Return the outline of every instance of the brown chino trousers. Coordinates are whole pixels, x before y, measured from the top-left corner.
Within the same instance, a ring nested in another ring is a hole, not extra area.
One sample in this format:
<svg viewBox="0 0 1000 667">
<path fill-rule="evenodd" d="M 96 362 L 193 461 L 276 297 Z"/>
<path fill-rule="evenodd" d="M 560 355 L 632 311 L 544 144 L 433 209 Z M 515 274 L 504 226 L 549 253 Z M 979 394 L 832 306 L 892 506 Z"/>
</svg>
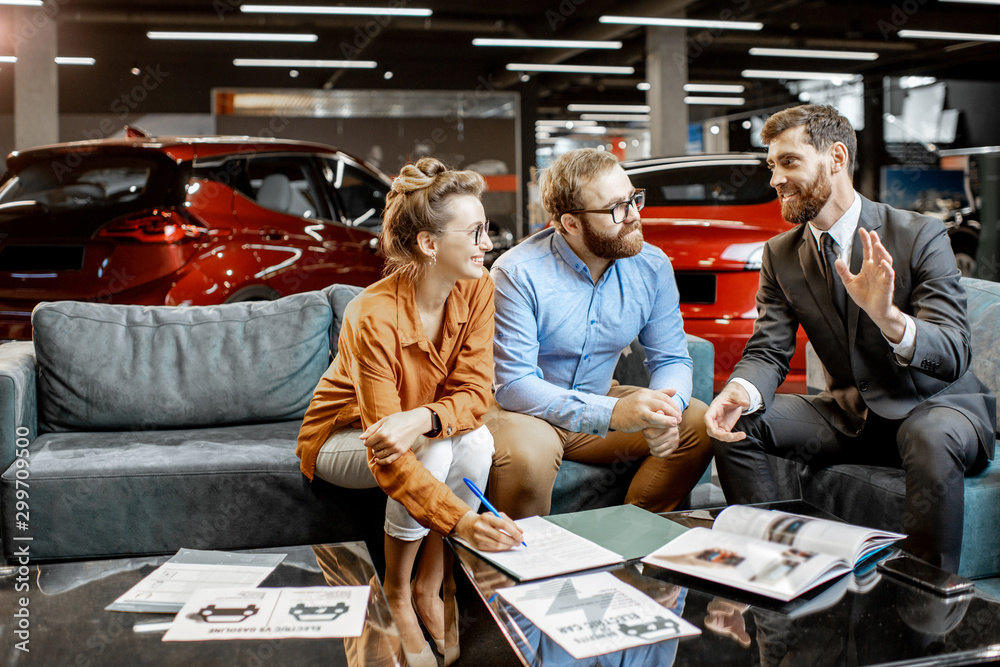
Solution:
<svg viewBox="0 0 1000 667">
<path fill-rule="evenodd" d="M 676 508 L 692 489 L 711 461 L 712 448 L 704 422 L 707 404 L 692 398 L 679 427 L 679 447 L 664 459 L 652 456 L 642 433 L 609 432 L 606 437 L 566 431 L 536 417 L 502 410 L 495 402 L 483 418 L 494 439 L 495 453 L 489 479 L 488 494 L 493 505 L 514 519 L 549 514 L 553 485 L 563 459 L 586 463 L 611 464 L 612 473 L 627 474 L 631 468 L 626 464 L 643 460 L 631 483 L 624 501 L 654 512 L 665 512 Z M 636 388 L 616 385 L 609 394 L 620 396 Z M 587 491 L 601 493 L 600 488 Z"/>
</svg>

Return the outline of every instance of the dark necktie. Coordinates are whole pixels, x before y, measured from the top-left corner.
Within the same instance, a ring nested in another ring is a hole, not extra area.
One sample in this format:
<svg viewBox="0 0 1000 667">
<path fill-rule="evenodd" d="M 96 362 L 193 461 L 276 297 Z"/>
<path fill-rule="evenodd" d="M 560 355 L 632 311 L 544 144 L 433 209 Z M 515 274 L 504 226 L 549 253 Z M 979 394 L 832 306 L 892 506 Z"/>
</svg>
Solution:
<svg viewBox="0 0 1000 667">
<path fill-rule="evenodd" d="M 825 262 L 825 270 L 828 292 L 842 322 L 846 328 L 847 296 L 842 280 L 836 272 L 835 263 L 839 255 L 839 246 L 828 232 L 824 232 L 821 237 Z"/>
</svg>

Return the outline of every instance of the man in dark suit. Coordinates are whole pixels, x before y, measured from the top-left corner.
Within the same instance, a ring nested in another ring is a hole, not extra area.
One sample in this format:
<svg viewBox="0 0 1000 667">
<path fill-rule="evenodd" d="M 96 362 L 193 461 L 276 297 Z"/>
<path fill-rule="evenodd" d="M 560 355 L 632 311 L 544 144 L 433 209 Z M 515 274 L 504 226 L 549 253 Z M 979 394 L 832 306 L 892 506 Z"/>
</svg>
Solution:
<svg viewBox="0 0 1000 667">
<path fill-rule="evenodd" d="M 944 225 L 939 220 L 871 202 L 852 189 L 857 138 L 848 121 L 830 106 L 804 105 L 777 112 L 767 120 L 761 133 L 784 219 L 800 225 L 770 240 L 764 249 L 757 302 L 758 316 L 754 331 L 730 379 L 706 412 L 706 424 L 714 446 L 720 479 L 728 501 L 741 503 L 774 500 L 777 491 L 765 453 L 818 465 L 848 461 L 901 467 L 906 473 L 905 549 L 952 572 L 958 570 L 962 535 L 964 476 L 982 468 L 993 453 L 996 412 L 995 398 L 970 370 L 971 350 L 965 295 Z M 775 395 L 788 370 L 800 322 L 826 370 L 827 391 L 817 396 Z"/>
</svg>

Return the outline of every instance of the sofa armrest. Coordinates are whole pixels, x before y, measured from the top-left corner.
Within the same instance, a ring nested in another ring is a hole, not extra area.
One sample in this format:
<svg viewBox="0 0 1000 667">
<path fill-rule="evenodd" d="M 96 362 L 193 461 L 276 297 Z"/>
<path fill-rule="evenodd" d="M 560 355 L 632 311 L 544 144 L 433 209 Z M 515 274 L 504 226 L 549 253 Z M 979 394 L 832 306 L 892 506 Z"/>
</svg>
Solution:
<svg viewBox="0 0 1000 667">
<path fill-rule="evenodd" d="M 686 334 L 689 354 L 693 362 L 693 385 L 692 396 L 709 404 L 713 397 L 714 365 L 714 346 L 706 340 L 690 334 Z M 634 386 L 649 387 L 650 374 L 644 363 L 646 354 L 636 338 L 620 357 L 613 376 L 620 384 Z"/>
<path fill-rule="evenodd" d="M 29 342 L 13 342 L 0 345 L 0 471 L 5 470 L 14 460 L 17 441 L 26 439 L 30 441 L 37 437 L 37 414 L 36 367 L 33 343 Z"/>
<path fill-rule="evenodd" d="M 693 378 L 692 397 L 701 400 L 707 404 L 711 403 L 713 397 L 714 377 L 714 346 L 709 341 L 691 334 L 686 334 L 689 354 L 693 362 Z"/>
</svg>

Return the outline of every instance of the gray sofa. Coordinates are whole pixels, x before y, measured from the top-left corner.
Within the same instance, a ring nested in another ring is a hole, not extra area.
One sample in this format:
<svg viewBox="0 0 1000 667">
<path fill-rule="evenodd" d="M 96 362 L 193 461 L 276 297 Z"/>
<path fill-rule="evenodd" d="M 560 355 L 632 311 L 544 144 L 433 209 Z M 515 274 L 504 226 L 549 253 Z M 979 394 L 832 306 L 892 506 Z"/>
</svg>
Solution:
<svg viewBox="0 0 1000 667">
<path fill-rule="evenodd" d="M 782 498 L 801 498 L 849 522 L 866 526 L 904 532 L 904 473 L 899 469 L 859 465 L 837 465 L 815 470 L 805 465 L 772 458 L 772 463 Z M 1000 576 L 1000 463 L 993 461 L 981 472 L 965 479 L 965 497 L 964 528 L 960 574 L 972 578 Z M 1000 398 L 1000 283 L 964 278 L 961 281 L 967 292 L 973 352 L 972 370 Z M 821 364 L 815 354 L 807 349 L 807 369 L 810 392 L 819 392 L 825 385 Z"/>
<path fill-rule="evenodd" d="M 336 285 L 321 291 L 298 294 L 273 301 L 186 308 L 127 306 L 72 302 L 41 303 L 33 314 L 34 342 L 0 344 L 0 535 L 8 562 L 27 543 L 32 562 L 170 553 L 182 547 L 224 549 L 263 547 L 363 539 L 379 544 L 385 500 L 381 490 L 347 490 L 303 478 L 294 451 L 300 420 L 336 346 L 343 309 L 359 288 Z M 553 498 L 554 512 L 620 503 L 633 471 L 629 468 L 566 463 L 558 476 Z M 690 337 L 689 346 L 696 361 L 696 396 L 711 399 L 712 344 Z M 641 352 L 623 357 L 621 381 L 642 381 Z"/>
</svg>

